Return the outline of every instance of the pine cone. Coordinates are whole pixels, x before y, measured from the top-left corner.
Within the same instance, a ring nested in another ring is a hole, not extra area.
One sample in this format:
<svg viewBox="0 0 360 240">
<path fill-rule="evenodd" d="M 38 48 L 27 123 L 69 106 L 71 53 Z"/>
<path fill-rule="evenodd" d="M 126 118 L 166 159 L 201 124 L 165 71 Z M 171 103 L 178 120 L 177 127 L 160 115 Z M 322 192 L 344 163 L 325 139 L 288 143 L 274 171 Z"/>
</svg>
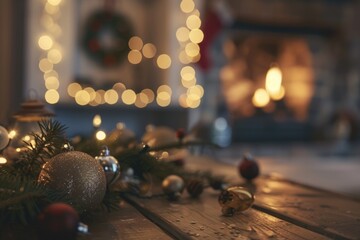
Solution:
<svg viewBox="0 0 360 240">
<path fill-rule="evenodd" d="M 204 189 L 204 185 L 202 181 L 203 180 L 196 179 L 192 179 L 188 181 L 186 189 L 187 189 L 187 191 L 191 197 L 196 198 L 200 196 Z"/>
</svg>

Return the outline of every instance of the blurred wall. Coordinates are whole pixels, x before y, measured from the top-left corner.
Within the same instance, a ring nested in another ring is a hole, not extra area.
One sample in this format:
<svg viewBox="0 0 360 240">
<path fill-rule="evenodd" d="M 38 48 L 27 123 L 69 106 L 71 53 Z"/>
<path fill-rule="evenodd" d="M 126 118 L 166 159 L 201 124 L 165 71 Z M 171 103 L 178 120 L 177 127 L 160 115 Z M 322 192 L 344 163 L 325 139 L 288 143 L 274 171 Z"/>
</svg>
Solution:
<svg viewBox="0 0 360 240">
<path fill-rule="evenodd" d="M 0 3 L 0 31 L 1 29 L 0 38 L 0 124 L 6 124 L 11 119 L 11 115 L 15 112 L 19 105 L 23 95 L 22 92 L 23 87 L 24 65 L 24 43 L 25 29 L 24 25 L 26 1 L 18 0 L 2 0 Z"/>
</svg>

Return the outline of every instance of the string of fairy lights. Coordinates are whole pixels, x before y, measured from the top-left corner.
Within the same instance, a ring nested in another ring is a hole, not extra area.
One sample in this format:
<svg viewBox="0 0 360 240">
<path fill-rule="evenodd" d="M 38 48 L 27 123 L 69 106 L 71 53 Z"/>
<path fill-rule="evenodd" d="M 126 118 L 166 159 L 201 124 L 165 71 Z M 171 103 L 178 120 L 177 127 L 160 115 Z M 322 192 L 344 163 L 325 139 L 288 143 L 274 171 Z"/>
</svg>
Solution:
<svg viewBox="0 0 360 240">
<path fill-rule="evenodd" d="M 179 45 L 178 56 L 178 60 L 182 65 L 179 73 L 180 85 L 183 90 L 178 99 L 178 104 L 184 108 L 195 108 L 199 107 L 204 93 L 203 87 L 197 83 L 196 74 L 196 69 L 191 65 L 201 60 L 199 44 L 203 41 L 204 33 L 200 30 L 201 24 L 200 13 L 196 6 L 194 0 L 181 0 L 179 7 L 182 13 L 185 14 L 186 20 L 185 24 L 177 29 L 176 35 Z M 158 87 L 155 91 L 149 88 L 145 88 L 138 92 L 126 87 L 124 83 L 118 82 L 113 85 L 111 89 L 97 89 L 87 86 L 82 86 L 80 83 L 74 82 L 67 85 L 67 93 L 73 99 L 75 103 L 81 106 L 96 106 L 104 104 L 113 105 L 117 104 L 132 105 L 138 108 L 143 108 L 155 102 L 159 107 L 167 107 L 172 103 L 173 97 L 173 91 L 170 86 L 165 84 Z M 57 104 L 60 100 L 60 95 L 58 91 L 60 85 L 59 74 L 56 70 L 56 65 L 62 61 L 63 57 L 60 43 L 57 40 L 60 35 L 62 30 L 58 22 L 60 16 L 62 3 L 67 0 L 43 0 L 44 6 L 41 18 L 41 23 L 45 33 L 40 36 L 38 40 L 38 45 L 42 51 L 39 63 L 39 69 L 43 74 L 46 91 L 44 96 L 47 103 L 52 104 Z M 169 69 L 174 61 L 169 54 L 163 53 L 159 54 L 156 46 L 152 43 L 145 43 L 141 37 L 137 36 L 133 36 L 128 43 L 130 50 L 127 57 L 128 62 L 135 65 L 140 64 L 145 59 L 153 60 L 158 68 L 162 70 Z"/>
</svg>

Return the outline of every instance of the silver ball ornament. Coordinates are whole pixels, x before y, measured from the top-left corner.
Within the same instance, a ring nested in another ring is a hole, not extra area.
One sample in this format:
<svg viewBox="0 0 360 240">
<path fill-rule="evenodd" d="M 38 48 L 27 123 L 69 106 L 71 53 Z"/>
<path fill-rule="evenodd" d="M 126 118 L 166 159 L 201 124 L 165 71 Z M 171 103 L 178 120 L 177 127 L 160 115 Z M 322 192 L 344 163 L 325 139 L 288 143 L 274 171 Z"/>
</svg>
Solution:
<svg viewBox="0 0 360 240">
<path fill-rule="evenodd" d="M 56 155 L 43 165 L 43 167 L 39 175 L 38 181 L 48 187 L 61 193 L 65 193 L 71 199 L 72 203 L 84 210 L 90 209 L 99 206 L 103 199 L 106 191 L 106 179 L 105 174 L 102 168 L 96 159 L 85 153 L 77 151 L 70 151 Z"/>
<path fill-rule="evenodd" d="M 120 175 L 120 166 L 116 158 L 110 155 L 110 152 L 108 148 L 106 147 L 104 147 L 101 152 L 100 155 L 95 158 L 100 164 L 104 171 L 105 172 L 106 180 L 108 186 L 115 182 L 119 177 Z"/>
<path fill-rule="evenodd" d="M 8 132 L 4 127 L 0 126 L 0 150 L 2 150 L 7 147 L 7 146 L 9 142 L 9 135 L 8 137 L 9 133 Z"/>
<path fill-rule="evenodd" d="M 178 198 L 184 190 L 185 186 L 184 180 L 180 177 L 176 175 L 170 175 L 163 180 L 162 184 L 162 188 L 165 194 L 170 198 Z"/>
</svg>

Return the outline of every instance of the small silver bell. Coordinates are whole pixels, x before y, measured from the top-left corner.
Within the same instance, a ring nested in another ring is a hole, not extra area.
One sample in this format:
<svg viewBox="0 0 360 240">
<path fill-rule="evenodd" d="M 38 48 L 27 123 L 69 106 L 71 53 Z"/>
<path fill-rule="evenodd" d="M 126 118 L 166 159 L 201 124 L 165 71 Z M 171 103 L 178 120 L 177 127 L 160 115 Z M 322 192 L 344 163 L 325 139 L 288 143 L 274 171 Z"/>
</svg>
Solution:
<svg viewBox="0 0 360 240">
<path fill-rule="evenodd" d="M 104 146 L 100 153 L 100 156 L 95 157 L 96 160 L 98 160 L 103 169 L 105 173 L 107 184 L 109 186 L 113 183 L 119 178 L 120 174 L 120 166 L 117 160 L 117 159 L 110 155 L 110 151 L 109 151 L 108 147 Z"/>
</svg>

